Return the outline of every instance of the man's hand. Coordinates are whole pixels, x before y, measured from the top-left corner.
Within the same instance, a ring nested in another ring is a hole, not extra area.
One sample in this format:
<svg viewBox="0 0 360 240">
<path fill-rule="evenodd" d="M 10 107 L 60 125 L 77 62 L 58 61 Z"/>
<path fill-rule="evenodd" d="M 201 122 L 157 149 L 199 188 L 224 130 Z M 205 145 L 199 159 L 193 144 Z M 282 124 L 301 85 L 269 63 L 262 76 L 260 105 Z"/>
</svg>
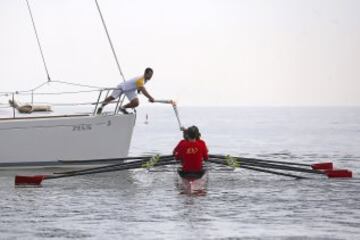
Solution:
<svg viewBox="0 0 360 240">
<path fill-rule="evenodd" d="M 97 111 L 97 113 L 98 115 L 102 113 L 103 107 L 99 107 Z"/>
<path fill-rule="evenodd" d="M 149 100 L 149 102 L 153 102 L 152 103 L 156 100 L 154 98 L 150 97 Z"/>
</svg>

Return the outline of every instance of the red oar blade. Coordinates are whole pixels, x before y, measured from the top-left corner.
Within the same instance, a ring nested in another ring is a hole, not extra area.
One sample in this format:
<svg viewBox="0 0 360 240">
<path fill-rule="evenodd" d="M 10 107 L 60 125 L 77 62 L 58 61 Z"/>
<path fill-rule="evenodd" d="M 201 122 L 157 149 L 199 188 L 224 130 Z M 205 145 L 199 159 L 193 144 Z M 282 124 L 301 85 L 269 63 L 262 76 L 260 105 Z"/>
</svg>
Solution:
<svg viewBox="0 0 360 240">
<path fill-rule="evenodd" d="M 16 176 L 15 179 L 15 185 L 40 185 L 43 180 L 46 176 L 42 175 L 39 175 L 35 176 Z"/>
<path fill-rule="evenodd" d="M 332 170 L 333 168 L 333 163 L 331 162 L 324 162 L 322 163 L 316 163 L 311 165 L 312 169 L 317 170 Z"/>
<path fill-rule="evenodd" d="M 333 170 L 329 170 L 325 171 L 326 175 L 330 178 L 352 178 L 352 171 L 345 169 L 337 169 Z"/>
</svg>

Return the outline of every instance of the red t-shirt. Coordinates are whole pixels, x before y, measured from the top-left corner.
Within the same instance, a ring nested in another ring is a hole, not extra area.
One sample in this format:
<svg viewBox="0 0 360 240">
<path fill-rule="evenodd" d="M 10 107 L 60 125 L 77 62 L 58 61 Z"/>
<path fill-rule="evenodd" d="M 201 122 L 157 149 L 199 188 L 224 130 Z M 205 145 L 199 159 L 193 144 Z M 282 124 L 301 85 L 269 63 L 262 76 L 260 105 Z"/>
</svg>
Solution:
<svg viewBox="0 0 360 240">
<path fill-rule="evenodd" d="M 198 140 L 193 142 L 191 141 L 181 140 L 175 148 L 174 151 L 175 158 L 182 161 L 182 170 L 185 172 L 197 172 L 202 170 L 203 160 L 207 160 L 208 158 L 208 151 L 206 145 L 206 143 L 202 140 Z"/>
<path fill-rule="evenodd" d="M 178 152 L 182 147 L 182 145 L 186 143 L 186 139 L 185 141 L 184 139 L 180 141 L 174 149 L 173 152 L 173 154 L 177 160 L 177 158 L 176 157 L 178 153 Z"/>
</svg>

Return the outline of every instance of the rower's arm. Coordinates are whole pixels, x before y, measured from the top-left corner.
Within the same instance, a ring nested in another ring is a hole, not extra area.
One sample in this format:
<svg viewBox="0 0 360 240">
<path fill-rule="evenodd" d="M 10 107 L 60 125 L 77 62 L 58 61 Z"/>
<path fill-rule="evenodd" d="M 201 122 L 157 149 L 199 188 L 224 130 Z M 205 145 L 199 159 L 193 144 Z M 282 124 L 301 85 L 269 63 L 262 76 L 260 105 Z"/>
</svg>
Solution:
<svg viewBox="0 0 360 240">
<path fill-rule="evenodd" d="M 149 94 L 145 88 L 146 87 L 141 87 L 137 89 L 144 94 L 149 100 L 150 102 L 154 102 L 154 98 Z"/>
<path fill-rule="evenodd" d="M 208 160 L 209 156 L 208 158 L 208 149 L 205 143 L 204 145 L 204 147 L 203 152 L 204 150 L 203 154 L 204 160 Z"/>
</svg>

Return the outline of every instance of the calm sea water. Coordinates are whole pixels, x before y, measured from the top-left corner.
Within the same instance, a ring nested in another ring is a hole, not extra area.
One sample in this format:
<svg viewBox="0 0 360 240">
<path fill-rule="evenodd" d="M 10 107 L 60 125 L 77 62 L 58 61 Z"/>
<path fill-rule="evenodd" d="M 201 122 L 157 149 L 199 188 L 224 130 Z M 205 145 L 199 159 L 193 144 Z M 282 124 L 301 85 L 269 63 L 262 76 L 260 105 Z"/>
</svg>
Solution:
<svg viewBox="0 0 360 240">
<path fill-rule="evenodd" d="M 203 139 L 207 141 L 210 152 L 307 163 L 326 161 L 332 160 L 338 168 L 350 168 L 354 174 L 354 178 L 350 180 L 329 179 L 316 176 L 307 180 L 299 180 L 240 169 L 235 171 L 225 171 L 225 169 L 215 169 L 210 172 L 208 190 L 206 196 L 192 196 L 181 194 L 175 187 L 173 167 L 162 168 L 156 171 L 137 170 L 45 181 L 41 188 L 14 188 L 14 175 L 20 171 L 0 171 L 0 239 L 360 239 L 360 233 L 360 146 L 360 108 L 223 108 L 180 108 L 180 117 L 185 126 L 196 124 L 201 130 Z M 131 155 L 154 154 L 169 154 L 181 136 L 174 113 L 170 107 L 152 108 L 139 108 L 137 122 L 131 148 Z M 27 174 L 41 173 L 45 170 L 33 170 Z M 149 117 L 148 124 L 144 124 L 146 113 Z"/>
</svg>

